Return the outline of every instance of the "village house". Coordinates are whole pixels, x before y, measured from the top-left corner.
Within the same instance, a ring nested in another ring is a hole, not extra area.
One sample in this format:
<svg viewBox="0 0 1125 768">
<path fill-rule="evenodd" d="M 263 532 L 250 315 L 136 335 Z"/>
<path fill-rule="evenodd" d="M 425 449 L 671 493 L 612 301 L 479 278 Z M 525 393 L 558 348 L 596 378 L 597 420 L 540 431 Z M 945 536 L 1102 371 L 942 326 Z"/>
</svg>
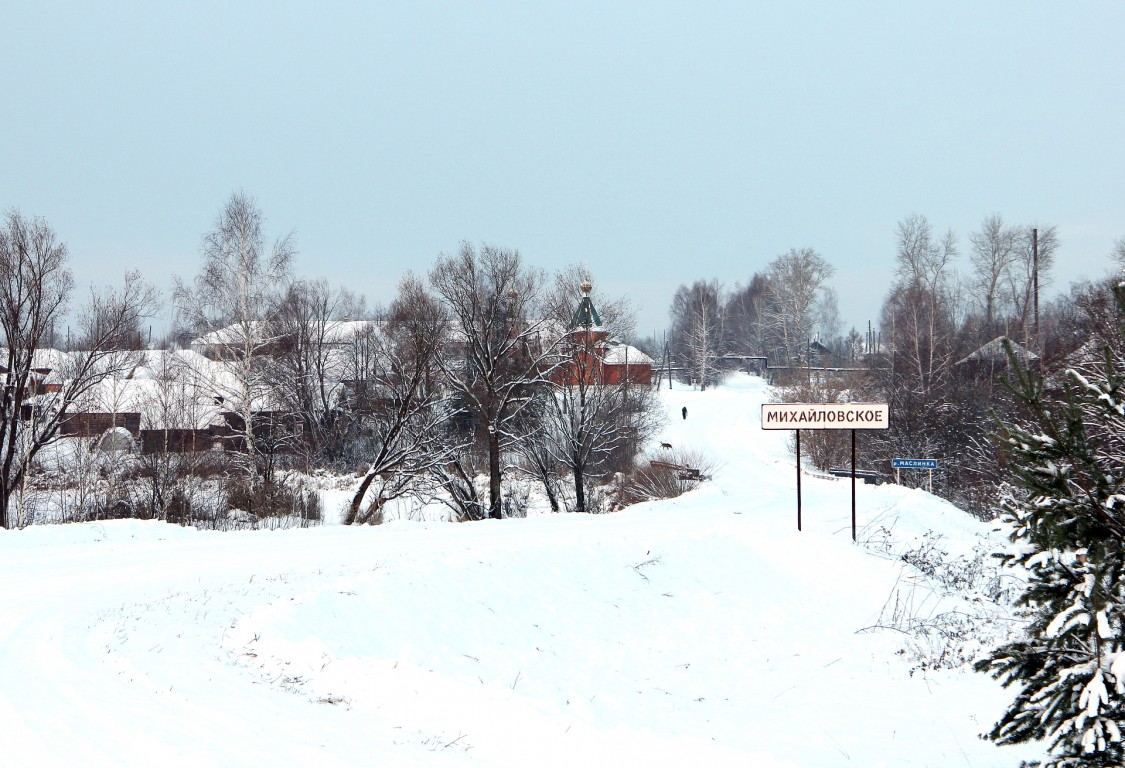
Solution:
<svg viewBox="0 0 1125 768">
<path fill-rule="evenodd" d="M 103 441 L 106 435 L 115 434 L 114 446 L 130 442 L 142 454 L 245 451 L 243 418 L 224 395 L 240 391 L 231 368 L 239 358 L 239 349 L 246 349 L 235 326 L 205 334 L 192 342 L 190 349 L 138 352 L 136 364 L 126 376 L 107 379 L 88 392 L 59 423 L 60 437 Z M 590 383 L 652 385 L 653 359 L 640 350 L 611 337 L 590 297 L 592 287 L 588 282 L 581 285 L 582 297 L 561 340 L 564 360 L 552 373 L 553 382 L 566 387 L 583 380 Z M 264 394 L 255 400 L 251 427 L 255 439 L 282 452 L 296 446 L 302 435 L 300 420 L 281 410 Z M 46 349 L 36 356 L 36 402 L 24 404 L 24 419 L 34 419 L 38 408 L 51 407 L 39 399 L 53 397 L 64 381 L 68 353 Z M 363 355 L 363 339 L 385 332 L 383 325 L 373 321 L 340 321 L 328 322 L 324 338 L 332 354 L 342 356 Z M 386 406 L 388 396 L 371 380 L 348 378 L 340 380 L 339 407 L 370 411 Z M 264 323 L 253 326 L 253 355 L 272 355 L 284 349 L 289 340 Z M 446 354 L 454 357 L 464 348 L 455 336 L 447 343 Z"/>
</svg>

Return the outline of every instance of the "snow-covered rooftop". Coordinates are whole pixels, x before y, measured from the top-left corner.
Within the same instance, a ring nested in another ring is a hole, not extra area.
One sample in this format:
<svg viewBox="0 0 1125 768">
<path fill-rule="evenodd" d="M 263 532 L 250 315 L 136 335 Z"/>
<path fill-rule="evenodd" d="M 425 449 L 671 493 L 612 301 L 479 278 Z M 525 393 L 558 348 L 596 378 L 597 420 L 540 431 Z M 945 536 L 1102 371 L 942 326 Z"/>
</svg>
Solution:
<svg viewBox="0 0 1125 768">
<path fill-rule="evenodd" d="M 627 364 L 650 365 L 654 362 L 652 358 L 637 348 L 630 345 L 618 343 L 611 343 L 606 346 L 602 358 L 604 363 L 612 365 L 623 365 Z"/>
<path fill-rule="evenodd" d="M 957 362 L 957 365 L 974 362 L 984 362 L 1000 364 L 1006 364 L 1008 359 L 1004 346 L 1006 342 L 1010 344 L 1018 359 L 1023 363 L 1038 360 L 1040 356 L 1006 336 L 1002 335 L 992 340 Z"/>
</svg>

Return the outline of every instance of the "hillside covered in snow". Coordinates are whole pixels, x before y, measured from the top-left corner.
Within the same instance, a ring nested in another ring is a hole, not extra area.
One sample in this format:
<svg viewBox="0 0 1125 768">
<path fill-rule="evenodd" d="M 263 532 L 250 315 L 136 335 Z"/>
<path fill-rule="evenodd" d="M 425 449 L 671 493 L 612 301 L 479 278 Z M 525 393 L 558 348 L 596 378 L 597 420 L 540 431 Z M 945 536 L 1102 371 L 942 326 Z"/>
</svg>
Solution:
<svg viewBox="0 0 1125 768">
<path fill-rule="evenodd" d="M 601 516 L 557 515 L 459 524 L 397 521 L 376 527 L 207 532 L 156 522 L 118 521 L 0 531 L 0 722 L 5 723 L 0 763 L 7 765 L 322 766 L 1009 766 L 1036 756 L 1035 749 L 1001 749 L 979 739 L 1011 696 L 967 663 L 1017 626 L 1007 602 L 1017 585 L 995 571 L 986 553 L 1002 534 L 933 496 L 892 485 L 858 485 L 858 544 L 851 541 L 849 481 L 805 475 L 803 533 L 796 530 L 796 475 L 786 432 L 763 432 L 758 415 L 770 392 L 761 380 L 741 374 L 714 391 L 661 390 L 668 417 L 658 441 L 707 455 L 714 464 L 713 478 L 685 496 Z"/>
</svg>

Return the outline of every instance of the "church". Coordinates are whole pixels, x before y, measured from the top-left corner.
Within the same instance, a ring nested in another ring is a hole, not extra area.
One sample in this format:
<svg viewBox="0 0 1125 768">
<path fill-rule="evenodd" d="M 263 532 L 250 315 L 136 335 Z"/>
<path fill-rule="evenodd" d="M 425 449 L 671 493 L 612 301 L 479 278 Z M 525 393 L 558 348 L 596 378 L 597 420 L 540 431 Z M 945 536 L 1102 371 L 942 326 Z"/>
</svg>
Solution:
<svg viewBox="0 0 1125 768">
<path fill-rule="evenodd" d="M 575 312 L 564 340 L 563 347 L 569 358 L 556 371 L 555 382 L 563 386 L 575 385 L 581 382 L 617 385 L 625 384 L 652 385 L 653 359 L 637 348 L 614 339 L 604 325 L 590 297 L 592 286 L 588 281 L 581 285 L 583 296 Z"/>
</svg>

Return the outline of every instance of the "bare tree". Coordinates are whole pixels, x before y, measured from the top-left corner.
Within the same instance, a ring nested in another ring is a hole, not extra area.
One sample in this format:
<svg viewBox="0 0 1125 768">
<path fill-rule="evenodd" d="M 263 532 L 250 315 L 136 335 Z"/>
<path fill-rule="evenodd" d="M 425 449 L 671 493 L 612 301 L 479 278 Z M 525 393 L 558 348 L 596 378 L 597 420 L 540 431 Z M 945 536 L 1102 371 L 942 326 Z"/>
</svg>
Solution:
<svg viewBox="0 0 1125 768">
<path fill-rule="evenodd" d="M 560 439 L 552 419 L 556 394 L 553 388 L 543 387 L 536 392 L 536 397 L 523 410 L 522 420 L 526 423 L 519 431 L 529 436 L 515 444 L 516 452 L 521 460 L 517 467 L 542 485 L 552 512 L 560 512 L 565 502 L 565 490 L 561 484 L 568 470 L 567 465 L 559 460 L 557 448 Z M 611 319 L 607 322 L 616 323 L 619 317 L 629 316 L 625 301 L 605 303 L 600 317 L 591 304 L 581 306 L 576 314 L 574 304 L 576 285 L 589 286 L 587 269 L 571 265 L 556 274 L 553 288 L 546 299 L 547 310 L 550 314 L 551 333 L 561 336 L 576 323 L 603 325 L 602 315 Z M 560 351 L 564 356 L 570 351 L 567 344 L 563 342 Z M 578 318 L 588 306 L 589 310 L 583 319 Z M 600 297 L 594 300 L 603 305 Z"/>
<path fill-rule="evenodd" d="M 525 410 L 527 420 L 537 426 L 533 429 L 528 429 L 528 438 L 519 442 L 515 450 L 521 461 L 516 464 L 517 468 L 542 486 L 552 513 L 562 511 L 565 503 L 565 479 L 568 469 L 565 463 L 559 460 L 557 448 L 562 438 L 556 433 L 552 419 L 555 392 L 544 389 Z"/>
<path fill-rule="evenodd" d="M 1059 243 L 1057 228 L 1053 226 L 1041 227 L 1022 226 L 1017 229 L 1017 256 L 1008 275 L 1008 295 L 1020 328 L 1023 332 L 1024 343 L 1032 343 L 1034 328 L 1035 291 L 1037 283 L 1040 291 L 1050 283 L 1051 273 Z"/>
<path fill-rule="evenodd" d="M 461 451 L 452 454 L 446 463 L 433 465 L 429 474 L 434 492 L 430 495 L 431 500 L 444 505 L 448 508 L 454 521 L 478 520 L 488 517 L 490 508 L 477 486 L 476 478 L 479 474 L 475 463 L 476 457 L 470 452 Z"/>
<path fill-rule="evenodd" d="M 357 334 L 363 336 L 372 323 L 363 320 L 362 302 L 345 290 L 332 291 L 325 280 L 298 280 L 290 286 L 279 309 L 275 329 L 279 342 L 277 351 L 268 358 L 269 376 L 277 395 L 286 410 L 293 413 L 301 422 L 305 449 L 311 458 L 338 460 L 345 426 L 339 400 L 345 381 L 355 379 L 350 376 L 350 352 Z M 358 322 L 348 322 L 343 318 L 353 318 Z"/>
<path fill-rule="evenodd" d="M 814 306 L 814 325 L 816 336 L 820 338 L 823 344 L 835 350 L 843 346 L 842 321 L 840 317 L 837 292 L 834 288 L 825 286 L 821 290 L 819 298 Z"/>
<path fill-rule="evenodd" d="M 615 325 L 628 326 L 629 314 L 623 299 L 616 302 L 597 300 L 596 305 L 604 308 L 600 313 L 596 310 L 590 282 L 584 279 L 582 285 L 584 296 L 574 312 L 575 285 L 578 272 L 572 269 L 559 274 L 551 302 L 558 327 L 568 328 L 559 346 L 566 363 L 557 369 L 556 386 L 541 392 L 543 402 L 534 438 L 525 441 L 525 455 L 543 480 L 553 507 L 557 509 L 551 474 L 555 467 L 563 467 L 570 473 L 573 483 L 574 511 L 581 513 L 592 511 L 587 487 L 605 479 L 608 473 L 633 459 L 643 441 L 650 436 L 656 425 L 653 389 L 627 380 L 609 381 L 605 374 L 606 356 L 618 346 L 613 340 Z"/>
<path fill-rule="evenodd" d="M 5 364 L 0 425 L 0 525 L 7 528 L 22 522 L 10 507 L 13 495 L 22 484 L 37 454 L 56 439 L 61 422 L 78 402 L 102 382 L 135 366 L 136 354 L 120 350 L 121 338 L 154 309 L 155 291 L 135 273 L 128 273 L 121 288 L 92 290 L 89 303 L 79 312 L 80 350 L 57 358 L 62 365 L 54 373 L 60 384 L 50 392 L 43 384 L 41 358 L 54 326 L 67 310 L 74 280 L 66 266 L 68 256 L 66 247 L 42 218 L 26 219 L 12 210 L 0 232 L 0 323 L 5 339 Z"/>
<path fill-rule="evenodd" d="M 568 469 L 572 479 L 575 512 L 582 513 L 592 511 L 588 491 L 591 484 L 604 482 L 613 469 L 622 468 L 632 460 L 645 440 L 652 435 L 657 425 L 654 389 L 625 382 L 617 383 L 605 381 L 600 369 L 578 362 L 575 380 L 554 393 L 549 402 L 543 437 L 555 461 Z M 592 359 L 579 354 L 579 359 L 587 361 Z"/>
<path fill-rule="evenodd" d="M 797 359 L 810 339 L 816 316 L 814 311 L 827 281 L 834 272 L 834 268 L 812 248 L 793 249 L 777 257 L 770 263 L 767 274 L 770 294 L 770 316 L 785 352 L 787 360 Z"/>
<path fill-rule="evenodd" d="M 1019 235 L 1017 231 L 1004 225 L 1002 218 L 997 213 L 983 219 L 979 230 L 970 235 L 969 259 L 973 272 L 973 280 L 976 296 L 981 305 L 987 330 L 991 333 L 998 314 L 1004 310 L 997 305 L 1001 300 L 1006 278 L 1017 257 Z"/>
<path fill-rule="evenodd" d="M 448 465 L 456 448 L 447 441 L 444 433 L 449 417 L 449 406 L 442 390 L 440 361 L 449 335 L 448 317 L 440 303 L 430 296 L 417 278 L 409 274 L 400 284 L 386 322 L 385 332 L 373 335 L 370 365 L 366 368 L 368 378 L 352 386 L 362 384 L 362 389 L 353 389 L 359 400 L 355 406 L 366 413 L 372 445 L 370 463 L 351 500 L 345 522 L 351 524 L 377 519 L 388 501 L 415 491 L 426 477 Z M 373 490 L 374 500 L 363 510 L 363 500 Z"/>
<path fill-rule="evenodd" d="M 697 281 L 690 286 L 681 285 L 674 295 L 670 311 L 672 327 L 671 345 L 673 354 L 686 369 L 692 381 L 697 382 L 702 390 L 720 380 L 722 373 L 718 363 L 725 350 L 725 315 L 722 310 L 722 285 L 716 280 L 706 281 Z"/>
<path fill-rule="evenodd" d="M 896 231 L 896 275 L 882 308 L 882 352 L 868 379 L 872 389 L 867 395 L 888 402 L 896 420 L 890 429 L 870 436 L 862 450 L 869 461 L 882 460 L 891 455 L 956 456 L 965 453 L 968 437 L 964 427 L 972 419 L 977 427 L 982 422 L 968 411 L 977 391 L 962 387 L 965 398 L 960 398 L 955 378 L 955 333 L 959 325 L 961 300 L 952 263 L 957 254 L 955 237 L 951 231 L 938 238 L 926 217 L 916 214 L 899 221 Z M 944 475 L 934 478 L 940 488 L 944 480 Z"/>
<path fill-rule="evenodd" d="M 867 346 L 867 339 L 853 327 L 842 340 L 843 349 L 843 353 L 848 361 L 854 362 L 860 359 L 868 351 Z"/>
<path fill-rule="evenodd" d="M 138 462 L 149 482 L 146 504 L 153 516 L 182 524 L 191 523 L 198 510 L 195 501 L 199 495 L 198 471 L 210 458 L 210 443 L 197 445 L 196 440 L 204 440 L 200 428 L 214 408 L 201 400 L 201 394 L 180 354 L 173 351 L 161 350 L 147 353 L 146 367 L 151 377 L 140 401 L 141 427 L 157 437 L 154 445 L 143 446 Z"/>
<path fill-rule="evenodd" d="M 733 352 L 749 355 L 765 355 L 763 331 L 763 320 L 766 314 L 766 304 L 768 300 L 768 282 L 764 274 L 754 274 L 747 286 L 736 286 L 728 299 L 724 308 L 728 345 Z"/>
<path fill-rule="evenodd" d="M 1118 272 L 1125 272 L 1125 236 L 1116 241 L 1110 255 L 1111 258 L 1115 264 Z"/>
<path fill-rule="evenodd" d="M 885 337 L 891 340 L 897 369 L 904 369 L 911 377 L 915 386 L 924 391 L 936 385 L 939 379 L 947 375 L 952 364 L 953 335 L 956 325 L 956 304 L 952 263 L 957 254 L 955 237 L 951 230 L 939 240 L 934 235 L 932 226 L 924 216 L 915 214 L 899 222 L 896 235 L 898 241 L 896 278 L 884 306 L 882 323 Z"/>
<path fill-rule="evenodd" d="M 502 454 L 519 439 L 520 412 L 530 401 L 533 388 L 549 384 L 550 371 L 558 361 L 546 327 L 548 318 L 540 305 L 545 282 L 541 272 L 526 267 L 518 251 L 486 245 L 478 252 L 466 242 L 455 256 L 440 256 L 429 276 L 434 291 L 449 306 L 455 342 L 463 348 L 457 359 L 441 358 L 446 381 L 470 416 L 488 455 L 489 495 L 489 517 L 502 518 Z"/>
<path fill-rule="evenodd" d="M 179 324 L 200 337 L 205 354 L 220 362 L 227 375 L 217 376 L 211 368 L 195 372 L 200 387 L 210 386 L 233 415 L 231 422 L 246 452 L 245 470 L 252 492 L 259 480 L 255 426 L 255 413 L 270 409 L 272 390 L 265 353 L 275 350 L 278 340 L 277 321 L 288 280 L 294 250 L 289 235 L 279 239 L 268 248 L 262 230 L 262 215 L 251 197 L 237 192 L 227 201 L 212 230 L 203 237 L 201 269 L 192 284 L 176 279 L 175 300 Z"/>
</svg>

